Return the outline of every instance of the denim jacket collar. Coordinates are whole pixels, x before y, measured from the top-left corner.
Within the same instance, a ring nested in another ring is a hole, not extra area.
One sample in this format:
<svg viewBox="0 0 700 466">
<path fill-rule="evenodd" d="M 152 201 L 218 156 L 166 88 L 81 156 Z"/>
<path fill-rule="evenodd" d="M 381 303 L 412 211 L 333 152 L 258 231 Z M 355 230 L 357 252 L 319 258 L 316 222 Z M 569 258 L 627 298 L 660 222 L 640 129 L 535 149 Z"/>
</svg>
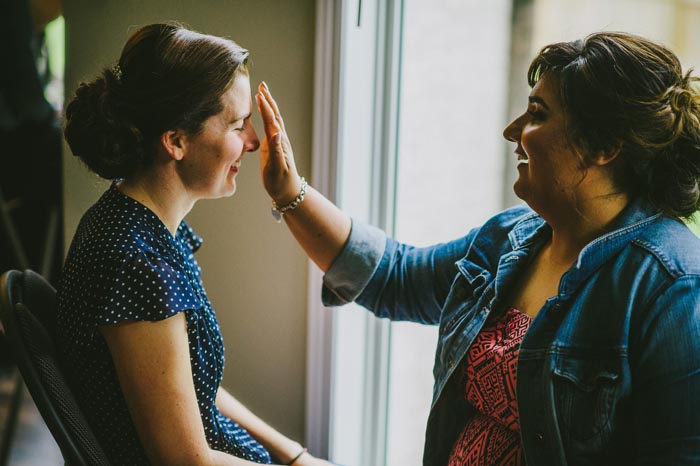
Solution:
<svg viewBox="0 0 700 466">
<path fill-rule="evenodd" d="M 594 271 L 638 236 L 644 227 L 662 215 L 651 203 L 642 199 L 634 199 L 629 204 L 613 221 L 611 225 L 611 231 L 593 240 L 582 249 L 575 264 L 564 274 L 560 283 L 559 296 L 564 299 L 573 294 L 577 289 Z M 526 249 L 545 240 L 551 233 L 551 227 L 540 217 L 534 213 L 521 219 L 509 233 L 509 239 L 514 251 L 520 249 Z"/>
<path fill-rule="evenodd" d="M 542 236 L 546 234 L 548 237 L 551 233 L 551 227 L 537 214 L 534 212 L 522 218 L 513 228 L 508 234 L 509 239 L 513 250 L 516 250 L 528 247 L 543 239 Z"/>
</svg>

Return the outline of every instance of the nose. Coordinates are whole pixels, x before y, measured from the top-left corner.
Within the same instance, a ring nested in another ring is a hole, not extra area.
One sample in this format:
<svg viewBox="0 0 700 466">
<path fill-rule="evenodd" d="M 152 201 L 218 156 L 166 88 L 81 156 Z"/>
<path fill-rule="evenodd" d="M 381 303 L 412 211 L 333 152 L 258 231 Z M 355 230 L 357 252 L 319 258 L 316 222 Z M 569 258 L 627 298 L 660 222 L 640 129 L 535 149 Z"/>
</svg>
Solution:
<svg viewBox="0 0 700 466">
<path fill-rule="evenodd" d="M 512 121 L 503 131 L 503 136 L 506 140 L 517 143 L 519 141 L 522 128 L 522 122 L 524 114 L 517 118 Z"/>
<path fill-rule="evenodd" d="M 260 145 L 260 142 L 253 126 L 249 124 L 248 131 L 248 136 L 246 139 L 244 146 L 244 150 L 247 152 L 252 152 L 257 151 Z"/>
</svg>

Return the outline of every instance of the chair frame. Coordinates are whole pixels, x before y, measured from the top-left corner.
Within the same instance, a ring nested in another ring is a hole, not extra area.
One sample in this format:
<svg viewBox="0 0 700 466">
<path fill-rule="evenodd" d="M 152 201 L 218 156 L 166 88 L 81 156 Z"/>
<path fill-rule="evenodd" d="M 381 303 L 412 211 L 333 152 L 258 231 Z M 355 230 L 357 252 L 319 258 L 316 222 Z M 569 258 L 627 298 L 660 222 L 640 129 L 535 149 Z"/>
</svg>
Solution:
<svg viewBox="0 0 700 466">
<path fill-rule="evenodd" d="M 53 401 L 42 384 L 37 380 L 41 380 L 34 363 L 28 355 L 28 349 L 24 340 L 20 336 L 20 326 L 17 316 L 17 312 L 26 312 L 34 317 L 44 326 L 40 318 L 25 305 L 23 293 L 24 281 L 27 273 L 34 273 L 30 271 L 23 273 L 17 270 L 9 270 L 0 277 L 0 318 L 5 327 L 6 338 L 12 350 L 15 361 L 30 393 L 44 421 L 52 434 L 62 453 L 67 466 L 90 466 L 89 460 L 69 429 L 63 421 L 60 414 L 56 409 Z"/>
<path fill-rule="evenodd" d="M 11 376 L 13 380 L 13 388 L 10 398 L 8 415 L 5 421 L 0 444 L 0 466 L 7 466 L 8 464 L 19 418 L 19 413 L 24 397 L 24 383 L 19 370 L 15 367 Z M 12 219 L 12 212 L 20 203 L 21 199 L 6 200 L 0 188 L 0 232 L 8 244 L 16 266 L 23 270 L 29 269 L 29 261 L 26 254 L 19 234 Z M 59 222 L 59 210 L 55 207 L 50 210 L 48 217 L 48 221 L 40 269 L 44 277 L 48 277 L 51 267 L 51 261 L 54 255 Z M 4 333 L 3 326 L 0 322 L 0 333 Z"/>
</svg>

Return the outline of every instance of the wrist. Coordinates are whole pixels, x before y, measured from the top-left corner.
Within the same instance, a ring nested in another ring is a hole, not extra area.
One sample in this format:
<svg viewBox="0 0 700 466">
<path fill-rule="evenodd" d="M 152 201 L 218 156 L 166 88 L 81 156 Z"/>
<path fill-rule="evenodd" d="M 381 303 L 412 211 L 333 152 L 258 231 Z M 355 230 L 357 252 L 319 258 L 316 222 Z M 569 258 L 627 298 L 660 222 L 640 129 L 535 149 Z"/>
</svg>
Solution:
<svg viewBox="0 0 700 466">
<path fill-rule="evenodd" d="M 301 190 L 303 177 L 302 177 L 297 174 L 291 182 L 283 189 L 276 193 L 269 193 L 270 196 L 273 202 L 280 207 L 288 205 L 290 203 L 297 197 Z"/>
<path fill-rule="evenodd" d="M 287 465 L 298 455 L 301 450 L 303 450 L 303 446 L 299 442 L 289 439 L 285 439 L 285 441 L 280 447 L 279 451 L 274 454 L 281 463 Z"/>
<path fill-rule="evenodd" d="M 304 201 L 308 186 L 306 180 L 302 177 L 298 179 L 300 186 L 295 197 L 286 203 L 279 203 L 273 197 L 271 213 L 278 223 L 280 224 L 285 214 L 295 209 Z"/>
<path fill-rule="evenodd" d="M 299 464 L 301 459 L 304 455 L 308 454 L 308 452 L 307 448 L 302 448 L 288 463 L 284 463 L 288 466 L 294 466 L 295 464 Z"/>
</svg>

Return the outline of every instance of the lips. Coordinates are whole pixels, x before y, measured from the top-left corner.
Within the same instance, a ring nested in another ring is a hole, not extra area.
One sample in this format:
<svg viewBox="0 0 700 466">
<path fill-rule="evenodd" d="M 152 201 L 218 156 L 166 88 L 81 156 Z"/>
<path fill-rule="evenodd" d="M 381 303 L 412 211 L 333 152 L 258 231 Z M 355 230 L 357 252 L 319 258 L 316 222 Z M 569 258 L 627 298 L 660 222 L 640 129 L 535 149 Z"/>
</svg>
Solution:
<svg viewBox="0 0 700 466">
<path fill-rule="evenodd" d="M 517 150 L 516 149 L 515 154 L 516 154 L 518 163 L 522 163 L 526 164 L 529 163 L 529 160 L 527 156 L 521 152 Z"/>
</svg>

